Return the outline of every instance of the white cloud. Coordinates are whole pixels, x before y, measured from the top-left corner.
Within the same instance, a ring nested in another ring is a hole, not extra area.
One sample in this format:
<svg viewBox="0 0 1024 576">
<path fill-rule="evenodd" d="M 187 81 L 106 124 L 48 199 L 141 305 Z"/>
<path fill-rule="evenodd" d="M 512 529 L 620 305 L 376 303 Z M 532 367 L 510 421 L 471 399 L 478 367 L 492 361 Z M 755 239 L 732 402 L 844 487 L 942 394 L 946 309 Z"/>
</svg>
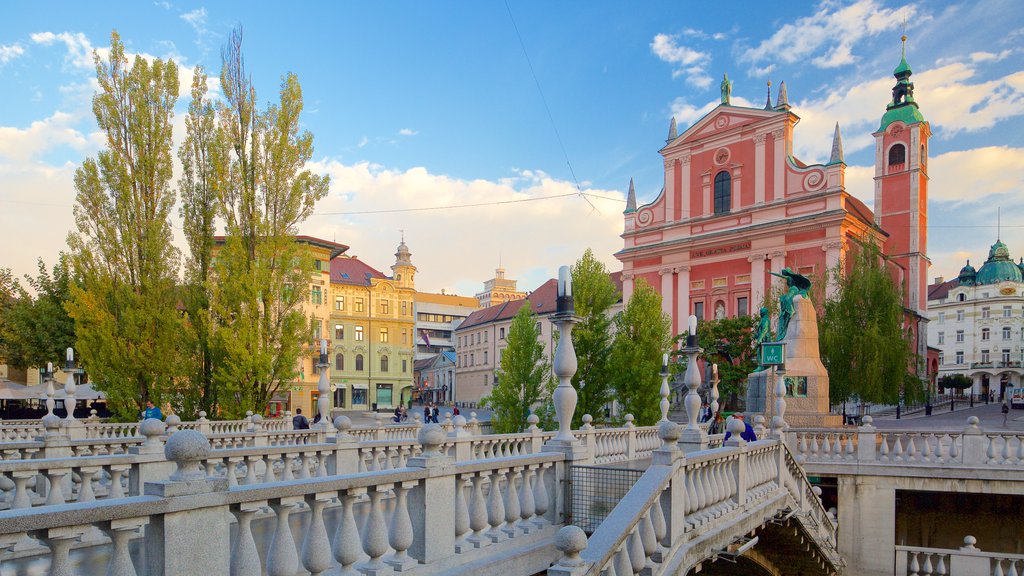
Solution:
<svg viewBox="0 0 1024 576">
<path fill-rule="evenodd" d="M 710 53 L 697 50 L 677 43 L 678 36 L 659 33 L 654 38 L 650 45 L 652 53 L 662 60 L 675 66 L 672 74 L 673 78 L 684 76 L 689 84 L 701 89 L 706 89 L 714 82 L 706 70 L 711 61 Z"/>
<path fill-rule="evenodd" d="M 969 55 L 971 61 L 976 63 L 981 62 L 997 62 L 1003 60 L 1013 54 L 1017 50 L 1011 49 L 1006 49 L 996 53 L 983 51 L 973 52 Z"/>
<path fill-rule="evenodd" d="M 169 10 L 173 7 L 170 3 L 165 0 L 159 0 L 154 2 L 154 6 L 156 6 L 162 8 L 166 10 Z"/>
<path fill-rule="evenodd" d="M 25 50 L 20 44 L 15 43 L 10 45 L 0 45 L 0 67 L 5 65 L 24 54 Z"/>
<path fill-rule="evenodd" d="M 722 102 L 719 98 L 714 99 L 699 107 L 690 103 L 684 97 L 676 97 L 670 105 L 671 115 L 676 118 L 679 133 L 683 132 L 707 114 Z M 730 100 L 732 104 L 739 106 L 754 107 L 753 103 L 743 97 L 733 95 Z"/>
<path fill-rule="evenodd" d="M 206 26 L 207 20 L 207 14 L 204 7 L 200 7 L 191 11 L 181 14 L 180 18 L 190 25 L 198 35 L 202 36 L 208 33 Z"/>
<path fill-rule="evenodd" d="M 9 160 L 16 163 L 27 163 L 33 161 L 46 152 L 60 146 L 68 146 L 84 155 L 93 154 L 103 143 L 102 137 L 99 133 L 85 134 L 74 126 L 82 120 L 78 115 L 57 111 L 48 118 L 33 122 L 26 128 L 22 129 L 11 127 L 0 126 L 0 158 Z"/>
<path fill-rule="evenodd" d="M 72 209 L 74 198 L 73 177 L 75 166 L 69 164 L 62 166 L 49 166 L 32 163 L 13 164 L 0 162 L 0 180 L 3 184 L 3 193 L 0 202 L 0 227 L 4 232 L 6 248 L 3 252 L 3 266 L 10 267 L 16 276 L 36 273 L 36 259 L 41 256 L 49 267 L 53 265 L 60 250 L 67 250 L 66 234 L 74 225 Z"/>
<path fill-rule="evenodd" d="M 409 128 L 404 128 L 399 131 L 399 135 L 406 136 L 413 136 L 419 134 L 417 133 L 419 132 Z"/>
<path fill-rule="evenodd" d="M 858 59 L 853 53 L 854 46 L 861 40 L 884 31 L 898 29 L 904 18 L 913 18 L 917 11 L 914 5 L 893 9 L 882 7 L 874 0 L 860 0 L 844 7 L 835 2 L 822 2 L 816 13 L 781 26 L 773 35 L 756 46 L 747 49 L 741 53 L 740 60 L 749 62 L 755 65 L 754 71 L 764 70 L 755 66 L 767 61 L 781 61 L 787 63 L 803 62 L 809 59 L 812 64 L 820 68 L 834 68 L 853 63 Z"/>
<path fill-rule="evenodd" d="M 83 32 L 74 33 L 66 32 L 59 33 L 45 32 L 30 34 L 31 41 L 46 46 L 59 42 L 66 46 L 65 64 L 80 68 L 92 68 L 94 64 L 93 59 L 93 46 Z"/>
<path fill-rule="evenodd" d="M 350 245 L 351 252 L 377 268 L 387 272 L 399 239 L 399 229 L 403 229 L 418 269 L 417 288 L 428 291 L 446 289 L 472 295 L 485 279 L 491 278 L 500 253 L 510 276 L 519 280 L 521 288 L 531 289 L 555 273 L 557 266 L 574 262 L 588 246 L 613 270 L 621 269 L 611 255 L 621 247 L 622 210 L 625 204 L 623 191 L 588 189 L 584 191 L 620 200 L 591 199 L 600 212 L 594 211 L 582 198 L 570 196 L 561 198 L 465 208 L 379 214 L 312 216 L 302 227 L 302 232 Z M 570 182 L 555 179 L 540 171 L 518 170 L 510 177 L 495 181 L 478 179 L 468 180 L 432 173 L 421 166 L 400 172 L 367 162 L 348 165 L 332 159 L 313 163 L 310 168 L 331 176 L 331 192 L 317 207 L 317 213 L 370 211 L 392 208 L 415 208 L 490 203 L 575 193 L 575 186 Z"/>
</svg>

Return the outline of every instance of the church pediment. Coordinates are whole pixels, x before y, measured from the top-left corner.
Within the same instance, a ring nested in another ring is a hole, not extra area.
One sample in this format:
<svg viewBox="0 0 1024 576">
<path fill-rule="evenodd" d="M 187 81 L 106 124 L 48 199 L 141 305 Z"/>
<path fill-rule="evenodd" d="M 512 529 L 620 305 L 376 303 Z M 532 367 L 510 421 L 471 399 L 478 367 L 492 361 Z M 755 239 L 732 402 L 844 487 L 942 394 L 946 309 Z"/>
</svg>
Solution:
<svg viewBox="0 0 1024 576">
<path fill-rule="evenodd" d="M 674 149 L 683 147 L 709 136 L 732 131 L 769 119 L 778 118 L 785 115 L 785 112 L 770 110 L 764 110 L 726 105 L 719 105 L 689 128 L 682 133 L 661 151 L 665 153 Z"/>
</svg>

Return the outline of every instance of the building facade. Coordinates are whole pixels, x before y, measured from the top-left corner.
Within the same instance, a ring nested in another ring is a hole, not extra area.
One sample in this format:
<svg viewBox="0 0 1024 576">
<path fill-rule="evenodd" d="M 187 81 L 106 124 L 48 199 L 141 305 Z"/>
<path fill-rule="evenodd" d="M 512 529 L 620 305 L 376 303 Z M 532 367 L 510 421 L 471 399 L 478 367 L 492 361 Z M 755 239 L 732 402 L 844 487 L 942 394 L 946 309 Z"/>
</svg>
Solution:
<svg viewBox="0 0 1024 576">
<path fill-rule="evenodd" d="M 513 301 L 524 299 L 528 295 L 524 292 L 517 291 L 517 281 L 505 278 L 505 269 L 500 267 L 496 269 L 495 277 L 484 282 L 484 290 L 476 295 L 480 308 L 484 308 Z"/>
<path fill-rule="evenodd" d="M 390 277 L 355 257 L 341 256 L 331 261 L 330 274 L 331 291 L 329 335 L 331 342 L 331 378 L 334 408 L 346 410 L 390 409 L 401 403 L 409 403 L 413 386 L 415 266 L 411 263 L 411 255 L 404 241 L 398 247 Z"/>
<path fill-rule="evenodd" d="M 1024 260 L 1018 263 L 1013 262 L 1007 246 L 998 240 L 992 246 L 984 264 L 977 271 L 968 261 L 957 278 L 947 281 L 940 277 L 928 288 L 929 342 L 939 350 L 938 377 L 953 374 L 964 374 L 973 380 L 971 392 L 977 395 L 993 395 L 1001 401 L 1007 388 L 1022 386 L 1024 375 Z"/>
<path fill-rule="evenodd" d="M 642 278 L 662 295 L 663 311 L 671 317 L 673 333 L 684 331 L 689 314 L 708 319 L 755 313 L 774 280 L 770 273 L 779 273 L 785 266 L 806 276 L 822 278 L 863 241 L 875 241 L 889 258 L 896 280 L 906 284 L 907 327 L 914 333 L 914 349 L 924 359 L 926 352 L 926 316 L 927 145 L 930 131 L 914 100 L 911 72 L 904 57 L 894 73 L 897 82 L 876 133 L 875 212 L 845 189 L 845 168 L 840 131 L 837 123 L 828 163 L 808 165 L 793 156 L 794 130 L 800 119 L 790 108 L 784 82 L 773 105 L 770 96 L 763 109 L 731 105 L 729 84 L 723 81 L 722 104 L 680 134 L 673 118 L 666 146 L 660 150 L 664 166 L 664 185 L 656 200 L 638 208 L 632 180 L 624 216 L 624 248 L 615 255 L 623 264 L 623 296 L 628 303 L 635 282 Z"/>
<path fill-rule="evenodd" d="M 440 294 L 417 292 L 415 296 L 415 343 L 417 360 L 433 357 L 442 352 L 454 352 L 453 332 L 470 314 L 480 308 L 478 300 L 474 298 L 440 293 Z"/>
<path fill-rule="evenodd" d="M 556 279 L 549 279 L 524 299 L 508 302 L 479 310 L 470 315 L 455 331 L 456 352 L 455 373 L 456 383 L 454 401 L 475 404 L 483 397 L 490 394 L 495 382 L 495 371 L 499 368 L 502 354 L 507 345 L 507 335 L 513 319 L 522 306 L 530 306 L 537 319 L 536 329 L 539 341 L 543 344 L 545 357 L 550 359 L 556 345 L 555 334 L 556 328 L 550 319 L 556 310 L 557 284 Z M 617 272 L 609 275 L 620 295 L 622 291 L 622 274 Z M 614 315 L 622 310 L 622 300 L 609 308 L 608 315 Z"/>
</svg>

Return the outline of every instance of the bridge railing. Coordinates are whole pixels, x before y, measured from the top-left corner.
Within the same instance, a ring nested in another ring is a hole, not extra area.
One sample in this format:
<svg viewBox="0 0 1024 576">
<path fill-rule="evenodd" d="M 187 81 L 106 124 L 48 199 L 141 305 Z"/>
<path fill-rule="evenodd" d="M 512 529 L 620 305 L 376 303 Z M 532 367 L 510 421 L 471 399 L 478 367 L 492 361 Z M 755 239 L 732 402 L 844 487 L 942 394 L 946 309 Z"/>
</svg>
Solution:
<svg viewBox="0 0 1024 576">
<path fill-rule="evenodd" d="M 421 455 L 409 459 L 405 467 L 382 471 L 276 481 L 271 483 L 228 486 L 228 479 L 208 476 L 206 468 L 215 457 L 200 434 L 186 430 L 172 435 L 165 448 L 175 470 L 165 481 L 146 482 L 139 495 L 94 502 L 80 502 L 0 512 L 0 561 L 15 547 L 49 557 L 50 574 L 70 573 L 70 550 L 78 541 L 110 549 L 110 574 L 135 574 L 128 542 L 144 537 L 141 574 L 296 574 L 301 568 L 314 574 L 337 570 L 346 575 L 356 566 L 365 574 L 379 574 L 416 568 L 419 574 L 446 574 L 493 553 L 529 573 L 543 571 L 557 555 L 545 545 L 552 537 L 564 503 L 557 487 L 564 472 L 565 455 L 557 452 L 458 462 L 440 452 L 445 436 L 436 426 L 421 434 Z M 325 508 L 335 510 L 339 518 L 331 534 L 324 519 Z M 271 526 L 269 540 L 257 537 L 256 522 Z M 292 529 L 289 518 L 298 511 L 310 518 Z M 235 536 L 225 517 L 236 519 Z M 355 515 L 366 516 L 359 531 Z M 515 549 L 527 547 L 529 554 L 514 554 Z"/>
<path fill-rule="evenodd" d="M 653 452 L 652 464 L 588 539 L 582 529 L 574 526 L 563 528 L 555 542 L 564 555 L 547 573 L 563 576 L 597 576 L 601 574 L 666 574 L 684 571 L 706 558 L 686 557 L 695 549 L 686 545 L 693 539 L 707 539 L 709 532 L 719 531 L 722 547 L 750 531 L 746 524 L 731 534 L 729 527 L 757 516 L 762 522 L 781 512 L 796 511 L 791 516 L 818 545 L 823 559 L 835 566 L 841 563 L 836 550 L 836 528 L 800 467 L 781 441 L 772 439 L 748 443 L 738 438 L 732 439 L 722 448 L 682 454 L 677 445 L 681 430 L 667 422 L 658 428 L 662 446 Z M 712 554 L 705 545 L 702 553 Z"/>
<path fill-rule="evenodd" d="M 830 429 L 826 428 L 792 430 L 787 433 L 787 442 L 799 462 L 816 464 L 835 463 L 874 463 L 892 465 L 938 465 L 960 467 L 986 467 L 990 466 L 1024 468 L 1024 434 L 1013 432 L 990 432 L 979 428 L 977 417 L 969 417 L 965 428 L 959 431 L 923 430 L 880 431 L 874 427 L 870 416 L 864 416 L 865 425 L 855 428 Z"/>
<path fill-rule="evenodd" d="M 964 545 L 958 549 L 945 549 L 896 545 L 895 574 L 899 576 L 952 575 L 968 574 L 974 576 L 1002 576 L 1024 573 L 1024 555 L 984 551 L 976 547 L 977 541 L 973 536 L 965 536 Z"/>
</svg>

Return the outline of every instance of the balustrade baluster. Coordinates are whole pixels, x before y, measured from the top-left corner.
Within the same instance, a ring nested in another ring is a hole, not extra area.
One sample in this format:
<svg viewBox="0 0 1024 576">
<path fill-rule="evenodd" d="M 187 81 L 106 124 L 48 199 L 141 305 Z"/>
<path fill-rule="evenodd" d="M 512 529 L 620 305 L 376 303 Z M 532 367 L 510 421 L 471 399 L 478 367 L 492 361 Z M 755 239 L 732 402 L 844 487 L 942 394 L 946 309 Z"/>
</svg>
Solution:
<svg viewBox="0 0 1024 576">
<path fill-rule="evenodd" d="M 662 499 L 663 491 L 659 489 L 658 494 L 654 499 L 651 508 L 651 514 L 652 524 L 659 551 L 663 548 L 665 539 L 667 535 L 667 524 L 662 506 Z"/>
<path fill-rule="evenodd" d="M 288 521 L 290 514 L 297 503 L 298 499 L 290 497 L 273 500 L 269 503 L 276 516 L 275 528 L 272 540 L 267 556 L 267 576 L 295 576 L 299 566 L 299 561 L 293 536 Z"/>
<path fill-rule="evenodd" d="M 698 502 L 697 510 L 703 514 L 704 511 L 708 503 L 708 495 L 706 489 L 706 478 L 707 468 L 706 464 L 703 463 L 697 466 L 696 474 L 697 504 Z"/>
<path fill-rule="evenodd" d="M 256 468 L 256 462 L 262 459 L 260 456 L 246 456 L 245 459 L 246 471 L 244 479 L 244 485 L 253 485 L 258 483 Z"/>
<path fill-rule="evenodd" d="M 879 460 L 884 461 L 889 461 L 889 436 L 886 434 L 879 434 L 880 445 L 879 446 Z"/>
<path fill-rule="evenodd" d="M 306 479 L 310 478 L 310 455 L 306 452 L 302 452 L 300 458 L 300 464 L 299 479 Z"/>
<path fill-rule="evenodd" d="M 654 555 L 659 549 L 659 545 L 656 538 L 651 516 L 650 509 L 643 516 L 640 522 L 639 533 L 645 559 L 645 567 L 652 571 L 655 569 Z"/>
<path fill-rule="evenodd" d="M 830 459 L 832 452 L 832 448 L 830 439 L 832 434 L 826 433 L 823 438 L 822 451 L 822 457 L 825 459 Z"/>
<path fill-rule="evenodd" d="M 276 476 L 274 470 L 274 463 L 276 459 L 275 457 L 269 454 L 265 454 L 262 459 L 264 464 L 265 470 L 262 479 L 263 484 L 264 483 L 276 482 Z"/>
<path fill-rule="evenodd" d="M 614 560 L 613 568 L 616 576 L 633 576 L 633 571 L 630 559 L 628 537 L 627 537 L 616 554 Z"/>
<path fill-rule="evenodd" d="M 543 464 L 537 470 L 537 474 L 534 486 L 535 518 L 533 523 L 539 527 L 543 527 L 548 523 L 545 516 L 549 508 L 549 498 L 546 484 L 544 479 L 546 471 L 550 464 Z"/>
<path fill-rule="evenodd" d="M 65 503 L 65 497 L 63 491 L 64 478 L 70 473 L 67 469 L 50 469 L 45 472 L 49 485 L 45 505 L 56 505 Z"/>
<path fill-rule="evenodd" d="M 125 472 L 129 469 L 127 466 L 110 467 L 110 486 L 108 492 L 107 499 L 121 498 L 125 497 L 124 488 L 122 484 L 122 480 Z"/>
<path fill-rule="evenodd" d="M 1005 576 L 1002 565 L 1003 561 L 997 558 L 994 562 L 994 569 L 991 576 Z"/>
<path fill-rule="evenodd" d="M 407 491 L 416 485 L 416 481 L 408 484 L 398 483 L 394 486 L 395 497 L 395 507 L 391 519 L 391 524 L 389 530 L 389 543 L 394 552 L 393 556 L 385 562 L 396 571 L 403 571 L 407 570 L 416 564 L 416 560 L 409 556 L 407 550 L 413 543 L 413 528 L 407 505 Z"/>
<path fill-rule="evenodd" d="M 90 502 L 95 500 L 95 496 L 93 486 L 93 478 L 102 469 L 92 468 L 83 468 L 79 470 L 80 481 L 80 485 L 77 498 L 77 502 Z"/>
<path fill-rule="evenodd" d="M 328 570 L 332 566 L 331 555 L 331 547 L 323 517 L 323 509 L 331 500 L 334 494 L 315 494 L 306 496 L 306 501 L 310 509 L 310 520 L 303 540 L 301 556 L 303 566 L 313 576 L 317 576 Z"/>
<path fill-rule="evenodd" d="M 232 512 L 237 519 L 237 533 L 235 546 L 232 552 L 231 559 L 230 576 L 261 576 L 262 570 L 259 555 L 252 532 L 251 523 L 253 517 L 261 507 L 259 503 L 248 503 L 233 507 Z"/>
<path fill-rule="evenodd" d="M 903 453 L 902 434 L 896 434 L 893 448 L 891 457 L 893 461 L 903 461 Z"/>
<path fill-rule="evenodd" d="M 142 517 L 101 523 L 101 528 L 111 539 L 113 548 L 106 576 L 137 576 L 137 572 L 131 558 L 129 547 L 130 539 L 138 532 L 139 528 L 149 523 L 148 517 Z"/>
<path fill-rule="evenodd" d="M 855 435 L 853 434 L 846 434 L 846 448 L 845 455 L 846 459 L 853 459 L 855 452 L 854 440 L 853 439 Z"/>
<path fill-rule="evenodd" d="M 484 532 L 489 526 L 487 508 L 483 493 L 484 474 L 480 473 L 471 477 L 472 487 L 470 505 L 470 526 L 473 532 L 467 539 L 470 544 L 475 548 L 479 548 L 487 545 L 489 541 Z"/>
<path fill-rule="evenodd" d="M 921 576 L 931 576 L 933 572 L 932 569 L 931 553 L 924 553 L 924 560 L 921 566 L 920 572 Z"/>
<path fill-rule="evenodd" d="M 532 522 L 535 512 L 535 505 L 532 482 L 535 472 L 533 468 L 528 467 L 522 471 L 522 486 L 520 492 L 520 501 L 521 519 L 519 523 L 519 527 L 525 534 L 531 531 Z"/>
<path fill-rule="evenodd" d="M 806 457 L 808 453 L 808 444 L 807 439 L 808 433 L 799 433 L 799 438 L 798 451 L 799 455 Z"/>
<path fill-rule="evenodd" d="M 916 461 L 916 457 L 917 451 L 915 437 L 909 433 L 907 437 L 906 458 L 905 456 L 906 461 L 911 462 Z"/>
<path fill-rule="evenodd" d="M 1018 561 L 1014 560 L 1008 560 L 1008 569 L 1007 576 L 1018 576 L 1018 571 L 1016 567 Z"/>
<path fill-rule="evenodd" d="M 74 574 L 69 556 L 72 545 L 79 540 L 85 531 L 85 527 L 77 526 L 72 526 L 39 531 L 36 537 L 44 541 L 51 551 L 51 562 L 49 576 L 73 576 Z"/>
<path fill-rule="evenodd" d="M 811 455 L 816 457 L 819 456 L 819 448 L 818 435 L 815 433 L 811 433 L 812 440 L 810 449 Z"/>
<path fill-rule="evenodd" d="M 207 476 L 215 476 L 216 474 L 217 460 L 210 458 L 203 462 L 204 469 Z"/>
<path fill-rule="evenodd" d="M 464 476 L 460 475 L 455 478 L 455 516 L 454 527 L 455 533 L 456 553 L 462 553 L 466 547 L 466 536 L 471 531 L 470 522 L 470 517 L 465 494 L 465 490 L 469 480 Z"/>
<path fill-rule="evenodd" d="M 228 483 L 229 488 L 233 487 L 238 485 L 236 473 L 237 459 L 233 458 L 228 458 L 226 464 L 226 476 Z"/>
<path fill-rule="evenodd" d="M 696 489 L 696 468 L 687 468 L 684 475 L 687 495 L 687 504 L 685 512 L 688 521 L 692 522 L 693 521 L 688 517 L 698 509 L 698 499 Z"/>
<path fill-rule="evenodd" d="M 364 526 L 362 537 L 363 550 L 370 559 L 360 565 L 359 571 L 367 576 L 379 576 L 390 570 L 380 559 L 387 553 L 389 548 L 387 534 L 388 530 L 383 511 L 382 498 L 389 487 L 385 485 L 377 485 L 370 494 L 371 501 L 369 515 Z"/>
<path fill-rule="evenodd" d="M 635 525 L 627 540 L 629 552 L 630 564 L 633 574 L 639 574 L 643 569 L 646 564 L 646 559 L 644 549 L 639 531 L 639 525 Z"/>
<path fill-rule="evenodd" d="M 956 461 L 960 455 L 960 449 L 957 443 L 957 437 L 954 435 L 951 439 L 949 453 L 949 458 L 951 463 Z"/>
<path fill-rule="evenodd" d="M 341 496 L 342 510 L 332 547 L 334 558 L 342 565 L 338 576 L 354 576 L 360 573 L 352 567 L 361 557 L 362 551 L 359 532 L 353 512 L 354 505 L 364 491 L 363 489 L 354 489 L 346 492 Z"/>
<path fill-rule="evenodd" d="M 939 554 L 937 557 L 937 561 L 934 573 L 939 576 L 947 576 L 948 572 L 945 563 L 945 555 Z"/>
<path fill-rule="evenodd" d="M 1010 449 L 1010 436 L 1002 436 L 1003 443 L 1002 454 L 1002 463 L 1006 464 L 1010 463 L 1011 454 Z"/>
<path fill-rule="evenodd" d="M 295 454 L 282 454 L 283 466 L 281 481 L 290 481 L 295 479 L 293 472 Z"/>
<path fill-rule="evenodd" d="M 507 471 L 507 476 L 504 507 L 505 507 L 505 521 L 504 531 L 510 538 L 514 538 L 517 532 L 516 525 L 520 519 L 521 510 L 519 502 L 519 497 L 516 482 L 519 473 L 517 469 L 512 468 Z"/>
<path fill-rule="evenodd" d="M 493 543 L 503 540 L 501 527 L 504 525 L 505 517 L 505 509 L 500 487 L 500 481 L 503 475 L 501 471 L 496 470 L 491 473 L 488 500 L 488 521 L 491 527 L 487 534 Z"/>
</svg>

